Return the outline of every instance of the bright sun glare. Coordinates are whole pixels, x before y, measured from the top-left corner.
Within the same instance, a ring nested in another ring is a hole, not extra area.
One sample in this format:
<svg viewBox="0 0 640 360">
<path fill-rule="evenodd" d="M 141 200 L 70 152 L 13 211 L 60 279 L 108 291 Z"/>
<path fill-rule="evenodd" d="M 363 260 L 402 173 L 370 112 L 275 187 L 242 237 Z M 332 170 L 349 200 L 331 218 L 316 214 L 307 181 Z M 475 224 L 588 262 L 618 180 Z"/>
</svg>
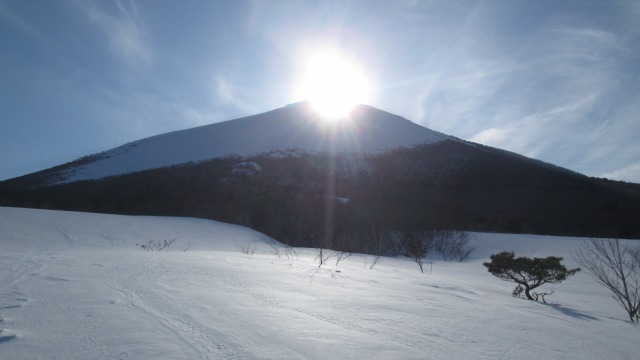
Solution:
<svg viewBox="0 0 640 360">
<path fill-rule="evenodd" d="M 302 81 L 301 90 L 303 98 L 309 101 L 313 108 L 329 120 L 344 119 L 355 106 L 368 100 L 369 86 L 362 70 L 354 63 L 347 60 L 338 53 L 331 51 L 324 51 L 316 54 L 309 59 Z"/>
</svg>

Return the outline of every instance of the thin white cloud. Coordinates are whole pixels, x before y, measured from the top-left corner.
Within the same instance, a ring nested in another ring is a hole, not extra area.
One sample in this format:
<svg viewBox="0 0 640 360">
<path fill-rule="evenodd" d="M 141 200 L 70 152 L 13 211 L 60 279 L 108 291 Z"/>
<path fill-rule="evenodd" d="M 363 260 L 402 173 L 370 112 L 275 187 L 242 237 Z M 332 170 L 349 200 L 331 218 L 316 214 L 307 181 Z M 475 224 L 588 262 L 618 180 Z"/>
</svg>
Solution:
<svg viewBox="0 0 640 360">
<path fill-rule="evenodd" d="M 640 133 L 638 118 L 629 108 L 637 109 L 638 98 L 631 94 L 639 88 L 629 79 L 638 73 L 638 53 L 633 51 L 638 35 L 638 25 L 622 23 L 614 24 L 596 21 L 586 8 L 577 14 L 555 7 L 522 19 L 522 24 L 513 20 L 524 12 L 505 8 L 497 9 L 495 4 L 488 2 L 477 8 L 461 14 L 439 14 L 445 23 L 448 18 L 462 18 L 461 26 L 446 32 L 425 27 L 425 19 L 418 19 L 423 28 L 415 27 L 411 38 L 416 38 L 414 54 L 420 59 L 420 63 L 407 67 L 414 74 L 405 78 L 417 80 L 398 83 L 400 87 L 389 92 L 389 97 L 398 97 L 391 102 L 403 103 L 413 120 L 440 131 L 473 141 L 507 149 L 594 176 L 602 174 L 604 169 L 620 169 L 631 160 L 630 154 L 636 151 L 629 133 Z M 415 95 L 407 101 L 400 98 L 411 92 Z M 430 19 L 429 23 L 438 24 L 438 20 Z"/>
<path fill-rule="evenodd" d="M 153 56 L 151 47 L 147 41 L 146 34 L 136 3 L 132 0 L 116 1 L 116 7 L 115 14 L 111 14 L 105 10 L 97 3 L 89 1 L 80 3 L 88 15 L 90 20 L 97 25 L 107 39 L 109 49 L 113 54 L 117 58 L 129 65 L 136 66 L 142 65 L 146 66 L 151 64 L 153 60 Z"/>
<path fill-rule="evenodd" d="M 482 131 L 475 135 L 468 140 L 478 143 L 487 145 L 496 144 L 501 144 L 510 136 L 510 132 L 508 130 L 499 128 L 491 128 Z"/>
<path fill-rule="evenodd" d="M 35 38 L 43 39 L 41 32 L 34 26 L 25 20 L 14 12 L 10 10 L 10 8 L 6 6 L 4 1 L 0 1 L 0 18 L 3 18 L 10 23 L 25 33 L 37 37 Z"/>
<path fill-rule="evenodd" d="M 109 133 L 104 135 L 114 139 L 114 146 L 120 145 L 125 142 L 163 133 L 212 123 L 228 119 L 221 115 L 197 108 L 191 104 L 175 99 L 163 97 L 156 93 L 129 91 L 125 92 L 112 90 L 105 88 L 101 90 L 102 101 L 94 106 L 99 108 L 102 117 L 110 119 Z M 116 141 L 115 139 L 125 139 Z"/>
<path fill-rule="evenodd" d="M 216 78 L 216 84 L 217 94 L 222 101 L 226 103 L 231 103 L 235 102 L 235 97 L 229 83 L 224 77 L 221 76 Z"/>
<path fill-rule="evenodd" d="M 632 182 L 640 183 L 640 162 L 636 162 L 636 163 L 629 165 L 615 171 L 601 175 L 601 177 Z"/>
<path fill-rule="evenodd" d="M 78 86 L 73 91 L 86 95 L 82 119 L 101 119 L 100 132 L 106 129 L 127 138 L 253 114 L 295 101 L 290 90 L 303 66 L 302 50 L 329 45 L 345 48 L 364 63 L 377 86 L 374 100 L 369 104 L 445 133 L 530 156 L 594 176 L 631 174 L 640 153 L 640 120 L 640 54 L 637 50 L 640 43 L 640 2 L 634 0 L 609 2 L 593 1 L 577 4 L 553 1 L 521 2 L 389 1 L 310 2 L 203 2 L 189 5 L 128 0 L 72 0 L 52 10 L 48 18 L 40 12 L 27 13 L 17 2 L 0 0 L 0 20 L 13 38 L 41 34 L 48 40 L 35 44 L 53 49 L 45 54 L 56 58 L 37 57 L 38 66 Z M 172 20 L 173 27 L 149 27 L 152 15 Z M 68 101 L 54 100 L 49 107 L 73 107 L 80 103 L 67 95 Z M 107 88 L 119 96 L 109 100 L 93 88 Z M 92 32 L 80 37 L 73 31 L 87 31 L 87 22 Z M 119 67 L 101 58 L 105 52 Z M 154 6 L 153 12 L 146 12 L 144 6 Z M 177 43 L 177 39 L 190 39 L 189 43 Z M 30 83 L 21 80 L 18 85 L 27 87 Z M 38 83 L 36 90 L 48 89 Z"/>
<path fill-rule="evenodd" d="M 250 114 L 253 108 L 246 103 L 241 97 L 237 95 L 237 90 L 233 83 L 226 77 L 222 75 L 216 75 L 215 78 L 215 85 L 216 87 L 215 92 L 217 99 L 225 105 L 233 107 L 245 113 Z"/>
</svg>

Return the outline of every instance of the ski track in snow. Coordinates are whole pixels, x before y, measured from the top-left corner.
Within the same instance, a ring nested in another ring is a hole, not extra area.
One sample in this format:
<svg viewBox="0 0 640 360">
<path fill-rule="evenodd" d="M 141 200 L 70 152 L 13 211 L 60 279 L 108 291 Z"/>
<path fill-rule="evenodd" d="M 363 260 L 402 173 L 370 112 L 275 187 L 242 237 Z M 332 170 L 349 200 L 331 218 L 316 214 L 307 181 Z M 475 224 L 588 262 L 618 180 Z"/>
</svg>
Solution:
<svg viewBox="0 0 640 360">
<path fill-rule="evenodd" d="M 174 333 L 176 337 L 188 348 L 192 349 L 200 359 L 240 359 L 240 355 L 217 340 L 229 336 L 223 332 L 213 332 L 214 329 L 203 324 L 199 320 L 204 309 L 200 308 L 199 315 L 190 305 L 172 306 L 178 299 L 171 297 L 162 284 L 157 280 L 167 278 L 166 270 L 161 268 L 152 268 L 148 266 L 142 271 L 136 271 L 136 275 L 127 278 L 120 281 L 106 280 L 110 287 L 124 296 L 126 303 L 148 315 L 169 331 Z"/>
<path fill-rule="evenodd" d="M 511 298 L 512 285 L 492 277 L 481 265 L 491 253 L 510 249 L 529 256 L 564 255 L 568 266 L 573 266 L 569 254 L 580 239 L 489 234 L 478 234 L 473 245 L 478 249 L 468 263 L 447 263 L 434 256 L 431 275 L 420 273 L 416 264 L 406 258 L 384 258 L 371 270 L 371 257 L 356 254 L 340 262 L 317 267 L 313 249 L 298 249 L 298 259 L 276 259 L 262 235 L 240 227 L 195 219 L 132 217 L 0 208 L 0 243 L 10 251 L 0 252 L 0 359 L 462 359 L 603 359 L 636 359 L 640 328 L 624 320 L 623 310 L 584 272 L 557 286 L 557 292 L 549 300 L 561 305 L 548 305 Z M 144 252 L 135 243 L 170 237 L 181 237 L 169 251 Z M 242 255 L 235 243 L 256 245 L 256 255 Z M 187 243 L 200 250 L 182 251 Z"/>
</svg>

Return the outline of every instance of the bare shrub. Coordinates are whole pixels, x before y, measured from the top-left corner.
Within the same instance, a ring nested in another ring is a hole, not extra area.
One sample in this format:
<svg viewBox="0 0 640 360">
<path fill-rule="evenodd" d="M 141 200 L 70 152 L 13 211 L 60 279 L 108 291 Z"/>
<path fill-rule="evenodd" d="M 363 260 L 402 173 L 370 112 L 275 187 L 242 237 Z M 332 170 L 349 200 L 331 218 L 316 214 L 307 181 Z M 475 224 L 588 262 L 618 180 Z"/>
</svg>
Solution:
<svg viewBox="0 0 640 360">
<path fill-rule="evenodd" d="M 424 258 L 418 258 L 417 260 L 416 258 L 416 263 L 417 263 L 421 272 L 423 273 L 425 272 L 424 267 L 425 264 L 429 264 L 429 274 L 431 274 L 433 265 L 433 263 L 431 262 L 426 263 L 424 262 Z"/>
<path fill-rule="evenodd" d="M 394 231 L 389 233 L 387 244 L 386 248 L 387 248 L 386 254 L 389 256 L 397 256 L 402 254 L 406 255 L 407 249 L 407 243 L 409 243 L 413 233 L 412 231 L 402 230 Z"/>
<path fill-rule="evenodd" d="M 429 274 L 433 273 L 432 272 L 433 263 L 431 262 L 425 263 L 423 258 L 418 258 L 420 259 L 416 259 L 416 263 L 417 263 L 419 267 L 421 272 L 423 273 L 425 272 L 424 267 L 425 264 L 429 264 Z"/>
<path fill-rule="evenodd" d="M 373 269 L 375 265 L 379 262 L 380 258 L 380 255 L 376 255 L 373 259 L 373 261 L 371 265 L 370 264 L 370 269 Z M 366 267 L 366 264 L 365 265 Z"/>
<path fill-rule="evenodd" d="M 618 239 L 611 240 L 603 239 L 582 240 L 581 246 L 573 255 L 575 260 L 590 273 L 597 282 L 611 291 L 613 297 L 626 311 L 631 322 L 639 322 L 640 318 L 640 246 L 622 246 Z"/>
<path fill-rule="evenodd" d="M 353 254 L 352 253 L 344 251 L 336 251 L 335 255 L 336 259 L 336 267 L 340 261 L 349 257 Z"/>
<path fill-rule="evenodd" d="M 135 244 L 138 246 L 142 248 L 143 250 L 148 251 L 161 251 L 171 246 L 177 239 L 178 238 L 176 238 L 169 240 L 157 241 L 153 241 L 149 240 L 146 244 Z"/>
<path fill-rule="evenodd" d="M 474 250 L 474 248 L 467 247 L 471 237 L 469 233 L 464 231 L 453 230 L 451 231 L 437 231 L 435 237 L 433 244 L 435 249 L 440 253 L 444 260 L 449 261 L 456 261 L 461 262 L 467 260 Z"/>
<path fill-rule="evenodd" d="M 286 259 L 293 259 L 297 260 L 298 259 L 298 255 L 296 251 L 293 247 L 288 247 L 288 246 L 284 248 L 284 255 Z"/>
<path fill-rule="evenodd" d="M 297 260 L 298 259 L 298 255 L 296 251 L 293 247 L 289 246 L 287 246 L 279 247 L 277 243 L 269 243 L 269 245 L 272 249 L 271 254 L 275 255 L 278 259 L 280 259 L 284 258 L 288 260 L 293 259 Z"/>
<path fill-rule="evenodd" d="M 279 259 L 283 258 L 282 257 L 282 253 L 281 249 L 275 244 L 271 243 L 268 245 L 270 246 L 272 250 L 271 253 L 277 257 Z"/>
<path fill-rule="evenodd" d="M 315 259 L 319 264 L 318 267 L 322 266 L 322 265 L 326 264 L 326 262 L 331 256 L 328 250 L 321 247 L 317 249 L 317 255 Z"/>
<path fill-rule="evenodd" d="M 418 265 L 420 269 L 421 273 L 424 273 L 423 264 L 423 259 L 421 256 L 420 258 L 416 258 L 416 260 L 415 260 Z"/>
<path fill-rule="evenodd" d="M 409 234 L 405 234 L 405 255 L 410 256 L 417 262 L 423 258 L 428 255 L 433 246 L 434 238 L 434 232 L 426 230 L 421 230 L 419 231 L 414 231 Z"/>
<path fill-rule="evenodd" d="M 366 250 L 367 253 L 378 255 L 385 254 L 388 250 L 389 241 L 391 232 L 387 226 L 383 224 L 376 222 L 371 222 L 368 227 L 368 233 L 370 241 Z"/>
<path fill-rule="evenodd" d="M 400 243 L 402 244 L 402 253 L 406 256 L 413 258 L 418 265 L 422 273 L 424 273 L 424 258 L 426 257 L 433 247 L 434 237 L 434 231 L 428 230 L 413 230 L 411 231 L 403 231 L 399 232 Z"/>
<path fill-rule="evenodd" d="M 252 255 L 254 254 L 256 250 L 256 246 L 251 246 L 248 244 L 243 244 L 241 245 L 236 243 L 237 246 L 241 253 L 247 255 Z"/>
</svg>

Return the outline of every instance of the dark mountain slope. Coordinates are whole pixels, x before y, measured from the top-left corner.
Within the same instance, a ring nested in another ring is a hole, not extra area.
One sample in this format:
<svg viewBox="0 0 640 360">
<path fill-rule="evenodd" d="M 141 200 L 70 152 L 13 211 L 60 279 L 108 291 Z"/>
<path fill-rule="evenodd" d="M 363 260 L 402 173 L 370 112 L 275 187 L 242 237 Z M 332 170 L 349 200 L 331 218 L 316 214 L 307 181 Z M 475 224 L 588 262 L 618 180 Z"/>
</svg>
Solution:
<svg viewBox="0 0 640 360">
<path fill-rule="evenodd" d="M 459 141 L 448 140 L 439 143 L 392 150 L 380 153 L 358 153 L 320 154 L 294 150 L 243 157 L 228 157 L 88 181 L 82 181 L 32 190 L 0 189 L 0 205 L 33 207 L 127 214 L 194 216 L 247 225 L 293 245 L 314 246 L 329 243 L 363 242 L 381 229 L 392 231 L 407 229 L 451 229 L 578 236 L 615 236 L 640 239 L 640 194 L 638 185 L 594 179 L 548 164 L 497 149 Z"/>
<path fill-rule="evenodd" d="M 555 166 L 501 150 L 467 142 L 429 130 L 402 118 L 368 106 L 358 106 L 347 123 L 329 123 L 320 118 L 306 103 L 299 103 L 253 116 L 160 135 L 137 141 L 63 165 L 0 183 L 0 205 L 142 215 L 194 216 L 247 225 L 292 245 L 323 246 L 376 253 L 393 247 L 399 236 L 434 229 L 449 229 L 579 236 L 612 236 L 640 239 L 640 185 L 590 178 Z"/>
</svg>

